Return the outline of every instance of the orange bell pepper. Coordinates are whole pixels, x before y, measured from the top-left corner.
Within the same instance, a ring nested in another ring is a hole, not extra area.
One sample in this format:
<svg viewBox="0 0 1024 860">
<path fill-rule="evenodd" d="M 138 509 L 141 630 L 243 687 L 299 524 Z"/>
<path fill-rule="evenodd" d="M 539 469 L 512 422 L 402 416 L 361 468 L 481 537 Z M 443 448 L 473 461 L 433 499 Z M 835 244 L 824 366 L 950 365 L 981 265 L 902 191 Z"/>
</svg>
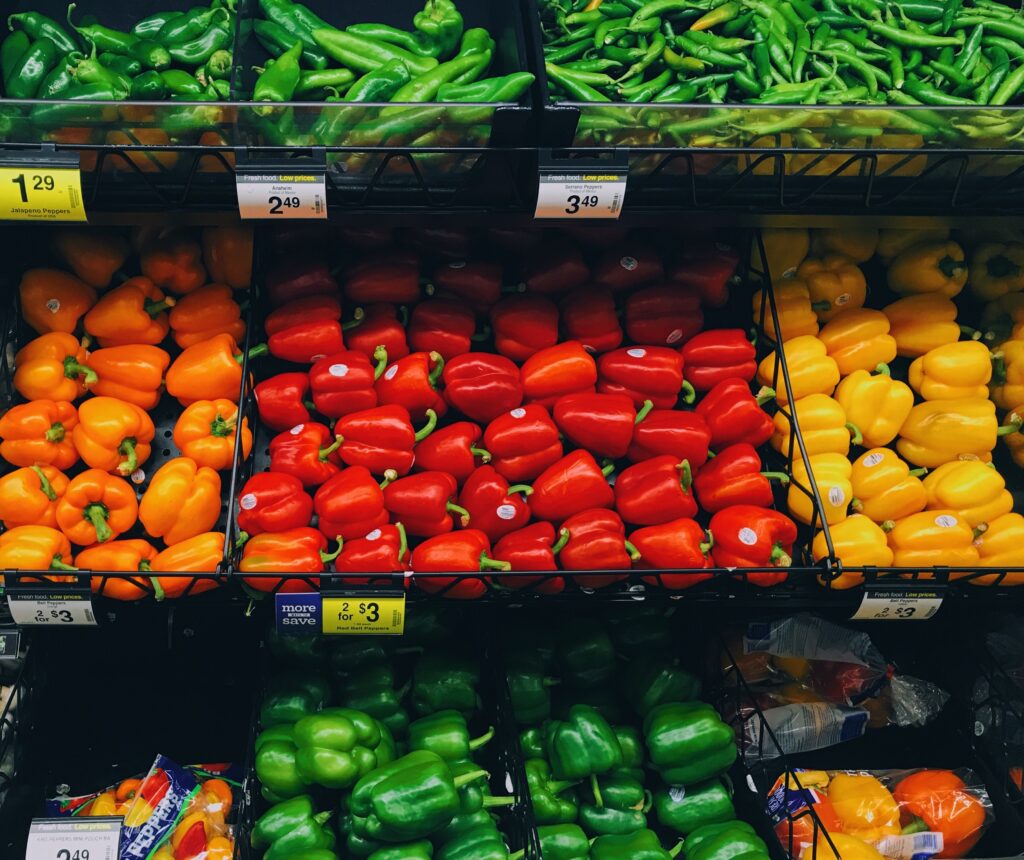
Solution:
<svg viewBox="0 0 1024 860">
<path fill-rule="evenodd" d="M 93 394 L 114 398 L 131 403 L 145 410 L 152 410 L 160 400 L 164 374 L 171 362 L 167 352 L 156 346 L 139 343 L 131 345 L 114 346 L 94 351 L 90 356 L 90 364 L 98 375 L 98 381 L 90 387 Z"/>
<path fill-rule="evenodd" d="M 12 471 L 0 478 L 0 518 L 8 529 L 21 525 L 39 525 L 56 528 L 56 504 L 63 496 L 68 485 L 68 478 L 60 471 L 52 466 L 29 466 Z"/>
<path fill-rule="evenodd" d="M 79 320 L 97 301 L 97 290 L 68 273 L 57 269 L 37 268 L 26 271 L 21 278 L 19 289 L 21 312 L 26 322 L 39 334 L 55 331 L 71 333 L 77 328 Z"/>
<path fill-rule="evenodd" d="M 200 790 L 206 806 L 216 805 L 220 813 L 225 816 L 229 815 L 233 804 L 234 798 L 230 785 L 224 780 L 219 778 L 206 779 L 201 785 Z"/>
<path fill-rule="evenodd" d="M 204 860 L 232 860 L 234 849 L 234 844 L 232 840 L 224 836 L 213 836 L 208 843 Z"/>
<path fill-rule="evenodd" d="M 84 546 L 111 541 L 134 525 L 138 515 L 138 505 L 134 489 L 127 481 L 95 468 L 85 471 L 70 480 L 64 495 L 57 504 L 56 516 L 58 527 L 74 543 Z"/>
<path fill-rule="evenodd" d="M 893 794 L 901 810 L 901 818 L 911 819 L 905 824 L 904 833 L 926 830 L 941 833 L 943 837 L 943 850 L 934 856 L 938 858 L 965 858 L 984 833 L 986 821 L 986 809 L 977 793 L 972 791 L 962 779 L 950 770 L 922 770 L 905 777 L 896 787 Z"/>
<path fill-rule="evenodd" d="M 88 353 L 74 335 L 62 332 L 50 332 L 34 339 L 21 348 L 15 356 L 14 386 L 27 400 L 50 399 L 61 401 L 73 401 L 83 396 L 87 386 L 95 385 L 97 378 L 95 370 L 86 364 Z"/>
<path fill-rule="evenodd" d="M 253 252 L 253 228 L 245 223 L 226 226 L 215 226 L 203 228 L 202 235 L 203 259 L 212 281 L 227 285 L 235 289 L 248 289 L 251 283 Z"/>
<path fill-rule="evenodd" d="M 241 318 L 241 308 L 234 300 L 231 288 L 223 284 L 214 283 L 202 287 L 179 300 L 170 313 L 169 320 L 173 338 L 179 347 L 184 348 L 212 338 L 219 334 L 229 334 L 239 343 L 245 335 L 246 325 Z"/>
<path fill-rule="evenodd" d="M 84 462 L 92 468 L 128 476 L 149 458 L 155 430 L 152 420 L 146 412 L 136 405 L 111 397 L 101 396 L 89 399 L 83 403 L 79 410 L 79 423 L 74 427 L 73 436 L 74 445 Z"/>
<path fill-rule="evenodd" d="M 202 156 L 199 160 L 198 169 L 200 173 L 218 172 L 222 173 L 233 172 L 236 163 L 236 159 L 227 140 L 224 135 L 216 131 L 207 131 L 202 133 L 198 141 L 199 146 L 208 149 L 219 149 L 215 154 Z"/>
<path fill-rule="evenodd" d="M 8 410 L 0 419 L 0 457 L 17 466 L 50 465 L 65 471 L 78 461 L 79 456 L 71 436 L 79 421 L 75 406 L 69 402 L 48 400 L 36 400 L 29 403 L 16 405 Z"/>
<path fill-rule="evenodd" d="M 146 541 L 137 539 L 110 542 L 86 548 L 77 555 L 75 563 L 80 570 L 123 573 L 148 572 L 152 561 L 157 554 L 157 549 Z M 100 576 L 91 576 L 91 589 L 94 593 L 117 600 L 128 601 L 142 599 L 153 593 L 158 601 L 164 597 L 158 577 L 134 577 L 126 578 Z"/>
<path fill-rule="evenodd" d="M 217 472 L 207 467 L 200 467 L 189 457 L 180 457 L 168 461 L 153 475 L 140 503 L 139 518 L 148 533 L 153 537 L 162 538 L 169 547 L 212 529 L 221 513 L 221 479 Z"/>
<path fill-rule="evenodd" d="M 143 173 L 154 173 L 163 172 L 173 169 L 178 163 L 179 155 L 176 151 L 169 149 L 158 149 L 154 147 L 170 147 L 172 143 L 166 131 L 156 127 L 134 127 L 123 130 L 111 131 L 105 135 L 105 140 L 108 145 L 118 148 L 115 154 L 104 161 L 104 169 L 114 171 L 139 171 Z M 138 106 L 130 106 L 136 121 L 154 122 L 152 112 L 144 108 L 139 110 Z M 124 149 L 131 146 L 155 148 Z M 129 115 L 124 118 L 133 118 Z"/>
<path fill-rule="evenodd" d="M 141 271 L 159 287 L 177 295 L 184 295 L 197 289 L 207 282 L 206 272 L 202 262 L 202 247 L 195 237 L 188 231 L 172 228 L 146 236 L 140 252 Z"/>
<path fill-rule="evenodd" d="M 174 306 L 176 300 L 167 296 L 148 278 L 139 276 L 130 279 L 104 295 L 85 316 L 84 325 L 86 332 L 97 339 L 102 346 L 107 347 L 130 344 L 160 344 L 169 331 L 167 309 Z"/>
<path fill-rule="evenodd" d="M 0 569 L 43 570 L 58 570 L 71 571 L 75 570 L 70 564 L 72 557 L 71 546 L 66 536 L 58 530 L 43 526 L 19 526 L 0 534 Z"/>
<path fill-rule="evenodd" d="M 215 573 L 224 561 L 225 537 L 224 532 L 207 532 L 185 540 L 160 552 L 151 563 L 152 570 L 163 572 Z M 196 594 L 216 588 L 218 584 L 214 579 L 193 579 L 189 577 L 163 577 L 162 583 L 166 596 L 172 598 L 179 597 L 187 591 L 191 594 Z"/>
<path fill-rule="evenodd" d="M 226 399 L 197 401 L 187 406 L 175 424 L 173 435 L 174 443 L 184 455 L 193 459 L 200 465 L 217 470 L 231 470 L 235 460 L 235 442 L 238 411 L 236 403 Z M 243 461 L 248 457 L 252 446 L 252 433 L 249 428 L 247 419 L 243 418 L 241 436 Z"/>
<path fill-rule="evenodd" d="M 130 253 L 130 246 L 124 235 L 116 231 L 85 227 L 69 227 L 58 230 L 53 237 L 52 246 L 56 255 L 86 284 L 101 290 L 109 286 L 114 275 L 124 264 Z"/>
<path fill-rule="evenodd" d="M 238 399 L 242 380 L 241 362 L 243 355 L 231 334 L 219 334 L 214 337 L 185 348 L 172 364 L 166 375 L 166 386 L 168 392 L 186 406 L 199 400 Z M 250 358 L 268 353 L 267 345 L 259 345 L 249 350 Z"/>
</svg>

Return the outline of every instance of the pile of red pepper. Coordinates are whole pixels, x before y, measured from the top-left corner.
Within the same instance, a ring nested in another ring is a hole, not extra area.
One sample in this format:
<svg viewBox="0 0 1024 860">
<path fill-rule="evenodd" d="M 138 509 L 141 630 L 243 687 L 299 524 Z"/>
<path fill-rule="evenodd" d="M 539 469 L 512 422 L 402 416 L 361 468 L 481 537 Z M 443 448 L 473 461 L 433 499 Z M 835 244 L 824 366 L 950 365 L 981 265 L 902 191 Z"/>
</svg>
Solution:
<svg viewBox="0 0 1024 860">
<path fill-rule="evenodd" d="M 579 586 L 598 588 L 625 579 L 628 569 L 689 571 L 645 576 L 643 580 L 676 590 L 712 577 L 711 567 L 766 569 L 747 578 L 762 586 L 783 581 L 790 558 L 797 527 L 773 507 L 773 490 L 757 449 L 772 435 L 773 423 L 760 404 L 772 392 L 752 393 L 756 351 L 742 328 L 704 330 L 704 309 L 724 306 L 737 268 L 737 254 L 709 240 L 668 261 L 644 240 L 627 238 L 590 256 L 565 235 L 491 231 L 486 251 L 462 232 L 417 230 L 408 244 L 391 246 L 391 233 L 364 228 L 347 233 L 362 248 L 356 260 L 333 272 L 327 261 L 294 254 L 268 271 L 263 283 L 269 351 L 290 365 L 254 386 L 260 421 L 275 434 L 269 443 L 269 472 L 253 475 L 238 495 L 238 526 L 247 538 L 240 564 L 241 572 L 319 574 L 328 562 L 344 573 L 475 574 L 415 578 L 420 589 L 468 599 L 483 594 L 489 577 L 502 586 L 556 593 L 565 587 L 564 576 L 494 576 L 501 572 L 594 571 L 571 578 Z M 247 578 L 256 588 L 306 590 L 316 579 Z"/>
</svg>

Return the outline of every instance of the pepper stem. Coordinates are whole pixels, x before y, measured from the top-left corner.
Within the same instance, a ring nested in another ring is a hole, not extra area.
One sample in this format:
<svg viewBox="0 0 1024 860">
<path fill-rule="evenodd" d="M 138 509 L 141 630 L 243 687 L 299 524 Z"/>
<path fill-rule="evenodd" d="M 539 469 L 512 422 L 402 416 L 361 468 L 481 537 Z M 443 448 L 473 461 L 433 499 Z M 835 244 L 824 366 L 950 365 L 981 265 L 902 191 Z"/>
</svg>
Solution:
<svg viewBox="0 0 1024 860">
<path fill-rule="evenodd" d="M 377 363 L 374 369 L 374 380 L 378 380 L 386 368 L 388 360 L 388 354 L 384 345 L 379 345 L 374 349 L 373 357 Z"/>
<path fill-rule="evenodd" d="M 106 507 L 99 503 L 93 503 L 86 506 L 83 510 L 83 518 L 91 524 L 94 528 L 97 542 L 102 543 L 108 541 L 113 537 L 113 533 L 107 523 L 108 511 Z"/>
<path fill-rule="evenodd" d="M 211 435 L 217 437 L 225 437 L 231 434 L 233 435 L 237 419 L 237 415 L 225 420 L 220 414 L 217 414 L 214 420 L 211 424 Z"/>
<path fill-rule="evenodd" d="M 485 551 L 480 557 L 480 571 L 491 570 L 506 572 L 511 571 L 511 563 L 489 558 Z"/>
<path fill-rule="evenodd" d="M 57 495 L 50 482 L 45 475 L 40 467 L 32 465 L 31 469 L 38 476 L 40 483 L 40 489 L 43 493 L 51 502 L 57 500 Z"/>
<path fill-rule="evenodd" d="M 696 391 L 690 382 L 684 379 L 681 389 L 683 402 L 686 404 L 691 404 L 695 402 L 696 398 Z"/>
<path fill-rule="evenodd" d="M 337 550 L 331 553 L 327 553 L 321 550 L 320 555 L 322 562 L 326 564 L 335 560 L 339 556 L 342 551 L 344 543 L 341 535 L 337 535 L 335 538 L 338 544 Z"/>
<path fill-rule="evenodd" d="M 508 487 L 507 491 L 507 495 L 512 495 L 518 493 L 528 496 L 532 494 L 533 490 L 532 486 L 524 484 L 516 484 Z"/>
<path fill-rule="evenodd" d="M 777 567 L 788 567 L 792 565 L 792 558 L 783 548 L 780 544 L 774 544 L 770 557 L 772 564 Z"/>
<path fill-rule="evenodd" d="M 266 344 L 260 344 L 253 347 L 248 351 L 248 358 L 251 360 L 269 354 L 269 346 Z M 245 353 L 239 353 L 234 356 L 235 360 L 238 364 L 242 364 Z"/>
<path fill-rule="evenodd" d="M 679 841 L 673 848 L 668 850 L 669 857 L 674 858 L 678 856 L 682 850 L 684 845 L 684 841 Z"/>
<path fill-rule="evenodd" d="M 516 852 L 509 855 L 508 860 L 522 860 L 525 856 L 525 849 L 521 849 Z"/>
<path fill-rule="evenodd" d="M 392 482 L 398 478 L 398 474 L 396 470 L 392 469 L 387 469 L 384 473 L 384 480 L 379 483 L 380 488 L 383 490 Z"/>
<path fill-rule="evenodd" d="M 598 779 L 596 774 L 591 774 L 589 780 L 596 807 L 603 807 L 604 805 L 602 795 L 600 791 Z"/>
<path fill-rule="evenodd" d="M 649 400 L 645 400 L 643 404 L 636 414 L 634 424 L 638 424 L 642 422 L 653 408 L 653 401 Z"/>
<path fill-rule="evenodd" d="M 820 300 L 811 304 L 812 310 L 814 310 L 816 313 L 828 311 L 831 307 L 831 303 L 826 300 Z"/>
<path fill-rule="evenodd" d="M 332 453 L 338 450 L 343 443 L 343 437 L 340 436 L 335 438 L 334 442 L 326 448 L 321 448 L 319 451 L 319 459 L 322 461 L 326 461 Z"/>
<path fill-rule="evenodd" d="M 82 375 L 84 385 L 90 385 L 98 382 L 98 376 L 94 370 L 87 366 L 80 363 L 72 356 L 67 356 L 64 360 L 63 364 L 65 377 L 69 379 L 74 379 Z"/>
<path fill-rule="evenodd" d="M 62 563 L 62 556 L 58 554 L 51 559 L 50 568 L 54 570 L 77 571 L 78 568 Z"/>
<path fill-rule="evenodd" d="M 561 528 L 558 533 L 558 538 L 556 542 L 552 547 L 552 551 L 553 555 L 557 555 L 565 546 L 568 542 L 570 538 L 570 534 L 569 530 L 565 528 Z"/>
<path fill-rule="evenodd" d="M 144 301 L 144 310 L 150 317 L 154 318 L 164 311 L 174 306 L 176 303 L 175 299 L 171 297 L 167 297 L 161 301 L 157 302 L 148 299 Z"/>
<path fill-rule="evenodd" d="M 855 497 L 851 500 L 850 509 L 855 513 L 860 513 L 864 510 L 864 505 L 862 501 Z"/>
<path fill-rule="evenodd" d="M 776 391 L 770 387 L 766 386 L 762 386 L 762 387 L 755 396 L 755 399 L 758 405 L 763 405 L 776 397 Z"/>
<path fill-rule="evenodd" d="M 706 529 L 705 534 L 708 541 L 700 543 L 701 554 L 708 555 L 714 546 L 714 538 L 712 533 Z"/>
<path fill-rule="evenodd" d="M 614 463 L 608 463 L 601 468 L 602 473 L 605 477 L 609 477 L 614 471 L 615 467 Z"/>
<path fill-rule="evenodd" d="M 429 352 L 429 360 L 434 363 L 434 369 L 429 374 L 428 378 L 432 387 L 436 388 L 443 371 L 445 363 L 443 356 L 435 351 Z"/>
<path fill-rule="evenodd" d="M 928 469 L 924 467 L 919 468 L 915 469 L 909 471 L 908 475 L 912 477 L 920 477 L 928 473 Z"/>
<path fill-rule="evenodd" d="M 861 432 L 857 425 L 856 425 L 851 422 L 846 422 L 845 427 L 851 432 L 851 440 L 854 445 L 860 445 L 863 441 L 863 437 Z"/>
<path fill-rule="evenodd" d="M 896 522 L 893 520 L 886 520 L 879 525 L 883 532 L 887 533 L 892 531 L 896 527 Z"/>
<path fill-rule="evenodd" d="M 681 471 L 680 483 L 684 493 L 689 493 L 692 483 L 692 471 L 688 460 L 684 459 L 676 467 L 676 469 Z"/>
<path fill-rule="evenodd" d="M 117 468 L 120 473 L 128 476 L 138 468 L 138 457 L 136 449 L 136 440 L 130 437 L 122 440 L 117 452 L 128 458 L 120 463 Z"/>
<path fill-rule="evenodd" d="M 515 798 L 511 796 L 484 796 L 483 801 L 483 808 L 491 808 L 511 806 L 515 804 Z"/>
<path fill-rule="evenodd" d="M 400 522 L 396 522 L 394 525 L 399 534 L 400 543 L 397 557 L 400 562 L 408 551 L 408 541 L 406 531 L 404 525 Z"/>
<path fill-rule="evenodd" d="M 491 462 L 491 455 L 488 450 L 471 445 L 470 450 L 471 454 L 480 459 L 485 464 Z"/>
<path fill-rule="evenodd" d="M 901 834 L 905 835 L 909 835 L 929 830 L 929 826 L 920 817 L 915 817 L 901 830 Z"/>
<path fill-rule="evenodd" d="M 65 428 L 61 422 L 55 422 L 45 434 L 45 440 L 52 442 L 61 442 L 65 437 Z"/>
<path fill-rule="evenodd" d="M 341 325 L 342 331 L 347 331 L 357 327 L 363 323 L 365 318 L 365 312 L 362 307 L 357 307 L 353 313 L 353 319 Z"/>
<path fill-rule="evenodd" d="M 157 602 L 163 601 L 167 596 L 158 576 L 153 576 L 149 578 L 154 593 L 154 597 Z M 139 563 L 139 571 L 148 571 L 151 569 L 149 563 L 144 560 Z"/>
<path fill-rule="evenodd" d="M 988 530 L 989 526 L 987 523 L 982 523 L 975 527 L 972 531 L 973 537 L 978 538 L 982 536 Z"/>
<path fill-rule="evenodd" d="M 458 514 L 460 518 L 460 523 L 463 528 L 466 528 L 470 522 L 470 514 L 466 509 L 450 501 L 446 505 L 446 510 L 450 513 Z"/>
<path fill-rule="evenodd" d="M 491 335 L 491 328 L 488 324 L 484 323 L 481 331 L 473 333 L 470 339 L 474 342 L 485 342 Z"/>
<path fill-rule="evenodd" d="M 788 483 L 790 481 L 790 477 L 786 474 L 781 472 L 774 472 L 769 471 L 760 473 L 769 480 L 776 480 L 784 484 Z"/>
<path fill-rule="evenodd" d="M 634 544 L 627 540 L 624 541 L 624 546 L 632 562 L 640 561 L 641 554 Z"/>
<path fill-rule="evenodd" d="M 453 784 L 456 789 L 480 779 L 489 777 L 489 773 L 485 770 L 479 769 L 457 775 L 453 779 Z"/>
<path fill-rule="evenodd" d="M 436 427 L 437 423 L 437 413 L 431 409 L 427 409 L 425 413 L 427 417 L 427 422 L 420 430 L 416 432 L 414 437 L 416 442 L 420 442 L 432 433 Z"/>
<path fill-rule="evenodd" d="M 469 741 L 469 750 L 475 750 L 480 748 L 487 744 L 494 736 L 495 730 L 493 726 L 489 726 L 488 731 L 482 735 Z"/>
<path fill-rule="evenodd" d="M 1024 420 L 1018 415 L 1013 413 L 1009 416 L 1010 424 L 1001 426 L 997 429 L 997 436 L 999 437 L 1011 434 L 1012 433 L 1021 431 Z"/>
</svg>

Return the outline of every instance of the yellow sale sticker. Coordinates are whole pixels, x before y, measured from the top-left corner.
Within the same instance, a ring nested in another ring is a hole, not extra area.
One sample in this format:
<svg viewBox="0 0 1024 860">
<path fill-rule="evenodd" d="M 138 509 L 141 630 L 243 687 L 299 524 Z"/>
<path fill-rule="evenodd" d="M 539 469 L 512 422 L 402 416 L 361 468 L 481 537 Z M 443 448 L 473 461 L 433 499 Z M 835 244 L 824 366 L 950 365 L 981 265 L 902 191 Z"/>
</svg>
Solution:
<svg viewBox="0 0 1024 860">
<path fill-rule="evenodd" d="M 81 174 L 78 168 L 27 164 L 23 166 L 0 166 L 0 219 L 6 220 L 83 222 L 87 220 L 81 186 Z"/>
<path fill-rule="evenodd" d="M 323 632 L 327 634 L 342 635 L 403 635 L 404 629 L 406 596 L 402 594 L 395 596 L 372 595 L 353 597 L 324 597 L 322 603 Z"/>
</svg>

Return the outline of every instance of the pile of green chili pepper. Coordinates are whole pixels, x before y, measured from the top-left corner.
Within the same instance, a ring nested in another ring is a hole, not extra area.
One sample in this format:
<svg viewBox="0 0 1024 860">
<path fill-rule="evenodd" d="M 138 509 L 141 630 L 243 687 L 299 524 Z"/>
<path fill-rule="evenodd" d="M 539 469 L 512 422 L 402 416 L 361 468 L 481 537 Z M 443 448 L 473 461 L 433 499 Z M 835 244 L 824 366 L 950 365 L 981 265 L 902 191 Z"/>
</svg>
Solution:
<svg viewBox="0 0 1024 860">
<path fill-rule="evenodd" d="M 0 62 L 5 97 L 15 99 L 98 100 L 102 101 L 145 100 L 221 101 L 229 99 L 235 21 L 234 0 L 215 0 L 208 6 L 197 6 L 187 11 L 160 12 L 139 20 L 128 32 L 105 27 L 90 16 L 75 18 L 76 3 L 68 7 L 66 25 L 36 11 L 27 11 L 9 16 L 8 25 L 11 32 L 0 44 Z"/>
<path fill-rule="evenodd" d="M 952 106 L 999 106 L 1024 101 L 1024 12 L 992 0 L 626 0 L 541 0 L 541 22 L 546 70 L 552 97 L 582 102 L 804 104 L 876 104 Z"/>
</svg>

